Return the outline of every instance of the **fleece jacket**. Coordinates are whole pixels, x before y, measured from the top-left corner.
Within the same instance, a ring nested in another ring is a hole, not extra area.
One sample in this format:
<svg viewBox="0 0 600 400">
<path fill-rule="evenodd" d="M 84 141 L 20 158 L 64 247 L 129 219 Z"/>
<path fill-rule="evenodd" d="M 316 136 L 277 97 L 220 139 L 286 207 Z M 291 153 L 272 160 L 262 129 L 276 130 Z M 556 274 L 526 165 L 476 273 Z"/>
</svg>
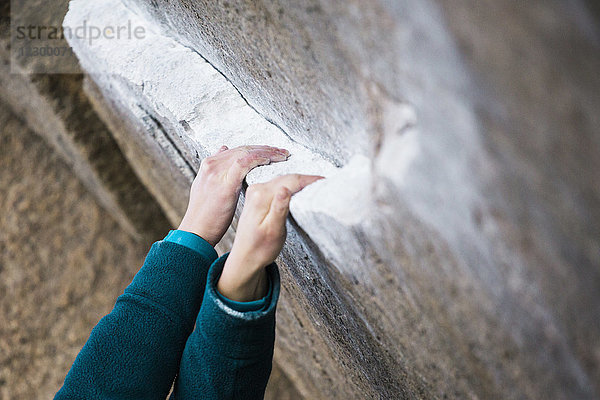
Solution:
<svg viewBox="0 0 600 400">
<path fill-rule="evenodd" d="M 216 286 L 228 254 L 218 258 L 212 246 L 198 237 L 195 246 L 183 240 L 162 240 L 153 244 L 142 267 L 117 301 L 112 311 L 100 320 L 78 355 L 55 399 L 165 399 L 175 383 L 170 399 L 262 399 L 271 370 L 275 332 L 275 310 L 279 295 L 280 281 L 277 266 L 273 263 L 266 268 L 270 284 L 269 295 L 251 307 L 239 307 L 218 293 Z"/>
</svg>

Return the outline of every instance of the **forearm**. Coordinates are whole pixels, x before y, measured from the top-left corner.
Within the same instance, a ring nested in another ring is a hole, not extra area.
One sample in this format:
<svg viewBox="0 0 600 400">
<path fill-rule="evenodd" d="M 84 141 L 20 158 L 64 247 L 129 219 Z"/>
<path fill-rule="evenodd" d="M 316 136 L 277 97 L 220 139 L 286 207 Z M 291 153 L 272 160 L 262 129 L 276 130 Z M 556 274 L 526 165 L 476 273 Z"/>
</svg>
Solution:
<svg viewBox="0 0 600 400">
<path fill-rule="evenodd" d="M 252 311 L 240 312 L 226 305 L 217 293 L 217 282 L 221 274 L 226 255 L 213 264 L 210 270 L 205 292 L 204 301 L 197 319 L 196 328 L 189 338 L 184 351 L 174 393 L 172 399 L 200 398 L 205 399 L 262 399 L 271 370 L 275 333 L 275 312 L 279 294 L 280 283 L 277 267 L 274 263 L 266 267 L 267 280 L 270 284 L 270 290 L 262 309 Z"/>
<path fill-rule="evenodd" d="M 102 398 L 125 399 L 164 399 L 168 393 L 179 366 L 179 361 L 188 336 L 192 330 L 202 300 L 208 268 L 217 255 L 207 247 L 203 254 L 181 245 L 160 240 L 153 245 L 142 267 L 124 293 L 117 300 L 114 309 L 97 324 L 66 377 L 64 385 L 57 395 L 57 399 L 71 399 L 75 398 L 98 399 Z"/>
</svg>

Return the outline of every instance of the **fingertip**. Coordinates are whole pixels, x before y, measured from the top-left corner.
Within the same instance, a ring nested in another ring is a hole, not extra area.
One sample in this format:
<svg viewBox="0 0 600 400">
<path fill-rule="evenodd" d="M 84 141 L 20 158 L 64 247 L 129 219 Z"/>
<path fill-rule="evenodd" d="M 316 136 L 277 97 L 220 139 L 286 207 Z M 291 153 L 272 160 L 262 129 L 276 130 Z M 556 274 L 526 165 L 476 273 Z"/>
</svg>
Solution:
<svg viewBox="0 0 600 400">
<path fill-rule="evenodd" d="M 273 161 L 286 161 L 289 157 L 290 156 L 290 152 L 286 149 L 280 148 L 273 148 L 273 158 L 272 156 Z"/>
<path fill-rule="evenodd" d="M 271 160 L 275 162 L 279 162 L 286 161 L 288 157 L 286 155 L 280 154 L 276 154 L 271 157 Z"/>
<path fill-rule="evenodd" d="M 303 187 L 305 187 L 317 181 L 325 178 L 324 176 L 312 175 L 305 175 L 305 179 Z"/>
<path fill-rule="evenodd" d="M 229 149 L 226 145 L 222 145 L 224 146 L 221 146 L 218 152 L 220 153 L 221 152 L 225 151 Z"/>
</svg>

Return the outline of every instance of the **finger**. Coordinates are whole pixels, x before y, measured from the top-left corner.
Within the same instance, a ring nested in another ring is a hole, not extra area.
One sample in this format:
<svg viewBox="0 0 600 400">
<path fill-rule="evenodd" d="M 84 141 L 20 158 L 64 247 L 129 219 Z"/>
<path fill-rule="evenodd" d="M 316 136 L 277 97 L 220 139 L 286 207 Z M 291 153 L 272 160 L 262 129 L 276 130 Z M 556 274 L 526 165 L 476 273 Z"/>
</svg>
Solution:
<svg viewBox="0 0 600 400">
<path fill-rule="evenodd" d="M 283 150 L 282 148 L 274 147 L 276 146 L 264 145 L 246 145 L 235 148 L 235 149 L 248 150 L 246 151 L 255 150 L 263 150 L 276 149 Z"/>
<path fill-rule="evenodd" d="M 267 145 L 245 145 L 243 146 L 239 146 L 232 149 L 231 148 L 232 152 L 239 153 L 248 153 L 255 150 L 279 150 L 281 151 L 286 150 L 285 149 Z"/>
<path fill-rule="evenodd" d="M 289 209 L 289 204 L 291 199 L 292 193 L 287 187 L 283 186 L 277 189 L 272 199 L 268 215 L 265 219 L 277 224 L 284 223 L 288 213 Z"/>
<path fill-rule="evenodd" d="M 254 152 L 269 152 L 275 154 L 284 154 L 289 157 L 289 151 L 286 149 L 272 146 L 264 145 L 248 145 L 246 146 L 242 146 L 235 149 L 239 150 L 239 151 L 246 154 Z"/>
<path fill-rule="evenodd" d="M 238 171 L 238 177 L 241 181 L 252 169 L 262 165 L 267 165 L 273 162 L 285 161 L 289 155 L 288 151 L 284 149 L 271 148 L 269 149 L 256 149 L 250 150 L 245 153 L 241 154 L 241 157 L 237 158 L 235 164 Z"/>
<path fill-rule="evenodd" d="M 239 171 L 239 177 L 242 181 L 247 174 L 247 173 L 253 169 L 259 166 L 265 165 L 269 165 L 271 163 L 271 159 L 267 156 L 262 155 L 258 154 L 251 154 L 239 159 L 237 163 Z"/>
<path fill-rule="evenodd" d="M 244 157 L 253 156 L 253 155 L 258 156 L 266 157 L 275 162 L 278 161 L 285 161 L 289 155 L 288 151 L 284 149 L 272 148 L 267 149 L 254 149 L 247 152 Z"/>
<path fill-rule="evenodd" d="M 211 157 L 216 157 L 225 162 L 231 164 L 237 160 L 245 156 L 253 153 L 257 151 L 270 151 L 274 152 L 278 154 L 283 154 L 287 150 L 265 145 L 256 145 L 240 146 L 230 149 L 228 146 L 224 145 L 219 148 L 219 150 Z M 287 154 L 289 155 L 289 151 Z"/>
<path fill-rule="evenodd" d="M 248 187 L 245 194 L 246 199 L 242 213 L 242 217 L 247 214 L 246 218 L 253 220 L 258 224 L 265 218 L 269 211 L 273 195 L 265 184 L 253 184 Z"/>
<path fill-rule="evenodd" d="M 286 187 L 291 193 L 293 195 L 312 183 L 325 178 L 322 176 L 311 175 L 293 174 L 288 174 L 276 178 L 266 183 L 268 185 L 274 190 L 279 187 Z"/>
<path fill-rule="evenodd" d="M 240 149 L 239 156 L 241 157 L 255 155 L 259 155 L 263 156 L 268 157 L 273 161 L 284 161 L 288 158 L 290 154 L 288 150 L 286 149 L 268 146 L 264 146 L 250 147 L 246 148 L 246 147 Z"/>
</svg>

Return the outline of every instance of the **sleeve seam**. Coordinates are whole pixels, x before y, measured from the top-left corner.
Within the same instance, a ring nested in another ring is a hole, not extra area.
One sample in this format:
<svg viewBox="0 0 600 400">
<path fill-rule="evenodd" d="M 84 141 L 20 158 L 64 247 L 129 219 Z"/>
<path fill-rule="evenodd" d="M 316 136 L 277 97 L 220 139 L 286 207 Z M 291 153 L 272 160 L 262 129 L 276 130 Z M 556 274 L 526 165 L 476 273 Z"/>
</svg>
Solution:
<svg viewBox="0 0 600 400">
<path fill-rule="evenodd" d="M 174 322 L 183 322 L 186 320 L 180 314 L 176 312 L 145 295 L 135 291 L 129 291 L 124 293 L 119 297 L 118 301 L 122 300 L 124 296 L 127 297 L 139 298 L 145 300 L 146 303 L 152 307 L 158 310 L 167 317 Z M 176 321 L 173 320 L 176 319 Z"/>
</svg>

